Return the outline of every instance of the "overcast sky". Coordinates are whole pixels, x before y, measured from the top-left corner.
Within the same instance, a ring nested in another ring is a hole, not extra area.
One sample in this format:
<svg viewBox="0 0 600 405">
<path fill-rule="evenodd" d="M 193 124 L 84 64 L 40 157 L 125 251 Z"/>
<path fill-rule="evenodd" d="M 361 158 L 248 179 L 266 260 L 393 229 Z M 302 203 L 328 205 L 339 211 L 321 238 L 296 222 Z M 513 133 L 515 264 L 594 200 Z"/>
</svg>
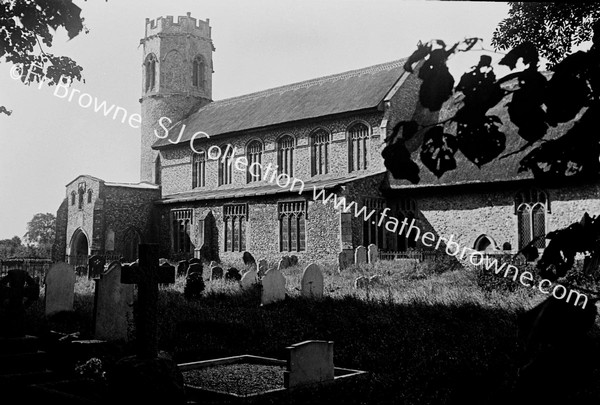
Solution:
<svg viewBox="0 0 600 405">
<path fill-rule="evenodd" d="M 139 0 L 77 1 L 89 32 L 68 41 L 64 31 L 58 31 L 51 53 L 73 57 L 83 68 L 85 83 L 76 83 L 73 87 L 102 101 L 125 108 L 129 114 L 140 113 L 142 50 L 138 42 L 143 35 L 145 18 L 185 15 L 189 10 L 194 18 L 210 19 L 214 46 L 213 100 L 220 99 L 394 60 L 410 55 L 419 40 L 442 39 L 448 43 L 472 36 L 484 37 L 484 46 L 490 48 L 490 40 L 497 23 L 507 16 L 508 6 L 504 3 L 460 2 L 424 2 L 389 0 L 313 0 L 307 1 L 271 0 L 223 1 L 188 0 L 160 1 Z M 14 111 L 11 117 L 0 114 L 0 239 L 24 235 L 27 222 L 38 212 L 55 213 L 65 195 L 65 185 L 80 174 L 88 174 L 108 181 L 139 182 L 140 132 L 131 127 L 79 106 L 75 98 L 70 102 L 53 95 L 54 88 L 27 87 L 10 78 L 10 64 L 0 63 L 0 104 Z M 469 67 L 479 59 L 479 53 L 470 53 L 466 62 Z"/>
</svg>

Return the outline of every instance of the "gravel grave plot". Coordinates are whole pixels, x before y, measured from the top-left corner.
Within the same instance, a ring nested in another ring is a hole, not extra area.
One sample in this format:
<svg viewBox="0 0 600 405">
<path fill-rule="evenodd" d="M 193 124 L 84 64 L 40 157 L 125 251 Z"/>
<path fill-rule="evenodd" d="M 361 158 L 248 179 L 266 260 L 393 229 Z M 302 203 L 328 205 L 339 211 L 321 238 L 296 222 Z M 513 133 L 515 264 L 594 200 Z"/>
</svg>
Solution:
<svg viewBox="0 0 600 405">
<path fill-rule="evenodd" d="M 284 373 L 286 366 L 266 365 L 243 363 L 237 364 L 222 365 L 184 371 L 183 374 L 185 384 L 201 388 L 237 394 L 238 395 L 246 395 L 284 387 Z"/>
</svg>

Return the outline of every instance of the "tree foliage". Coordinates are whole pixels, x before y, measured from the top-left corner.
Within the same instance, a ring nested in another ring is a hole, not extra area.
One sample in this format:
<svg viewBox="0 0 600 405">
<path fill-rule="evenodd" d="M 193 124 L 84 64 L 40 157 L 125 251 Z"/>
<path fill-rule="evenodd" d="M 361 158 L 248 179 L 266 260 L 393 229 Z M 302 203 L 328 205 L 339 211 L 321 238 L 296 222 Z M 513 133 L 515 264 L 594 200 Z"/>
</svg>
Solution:
<svg viewBox="0 0 600 405">
<path fill-rule="evenodd" d="M 55 225 L 56 219 L 54 215 L 50 213 L 37 213 L 27 224 L 27 231 L 25 235 L 26 241 L 39 245 L 50 245 L 54 242 L 55 234 Z"/>
<path fill-rule="evenodd" d="M 513 48 L 523 43 L 531 43 L 537 48 L 541 56 L 548 59 L 551 64 L 557 64 L 563 56 L 570 53 L 573 47 L 592 39 L 592 23 L 600 17 L 600 2 L 580 2 L 564 3 L 542 2 L 511 2 L 509 12 L 509 17 L 500 22 L 493 35 L 492 44 L 496 49 L 507 50 Z"/>
<path fill-rule="evenodd" d="M 506 135 L 501 131 L 504 123 L 500 117 L 490 112 L 505 108 L 507 113 L 503 115 L 518 129 L 517 134 L 525 141 L 522 149 L 508 153 L 527 153 L 520 161 L 519 172 L 530 172 L 536 180 L 548 183 L 578 180 L 597 182 L 600 178 L 600 134 L 593 119 L 600 115 L 600 22 L 593 23 L 594 35 L 582 33 L 593 25 L 587 19 L 596 8 L 589 5 L 575 6 L 567 22 L 578 16 L 584 20 L 578 26 L 569 28 L 562 37 L 547 41 L 542 48 L 535 42 L 519 42 L 518 36 L 505 36 L 506 43 L 516 44 L 498 63 L 509 68 L 512 73 L 500 78 L 496 76 L 489 56 L 481 56 L 479 63 L 463 74 L 456 86 L 446 64 L 449 57 L 456 52 L 470 50 L 480 39 L 468 38 L 448 48 L 443 41 L 435 40 L 425 44 L 419 43 L 417 49 L 408 59 L 404 67 L 407 72 L 416 73 L 420 80 L 419 103 L 431 112 L 452 111 L 451 117 L 433 124 L 402 120 L 394 128 L 382 153 L 386 167 L 394 177 L 416 183 L 420 181 L 419 169 L 405 143 L 419 134 L 421 147 L 419 157 L 422 165 L 438 178 L 458 167 L 455 156 L 458 151 L 479 168 L 498 158 L 506 149 Z M 572 266 L 577 253 L 587 254 L 588 260 L 587 272 L 597 272 L 600 256 L 600 219 L 586 215 L 580 222 L 546 235 L 550 242 L 538 264 L 541 273 L 552 279 L 564 276 Z M 551 74 L 539 71 L 540 53 L 545 54 L 555 41 L 571 41 L 573 35 L 582 40 L 592 37 L 594 42 L 588 51 L 579 51 L 564 58 L 553 66 Z M 511 18 L 515 16 L 515 10 L 567 10 L 562 6 L 537 5 L 529 6 L 519 4 L 513 5 Z M 560 130 L 549 133 L 549 129 L 559 126 Z M 498 29 L 506 30 L 507 22 Z M 537 20 L 524 24 L 538 24 Z M 550 18 L 548 13 L 539 18 Z"/>
<path fill-rule="evenodd" d="M 48 85 L 56 85 L 62 77 L 70 81 L 82 79 L 81 73 L 82 69 L 74 60 L 68 57 L 55 55 L 44 50 L 43 45 L 51 48 L 55 31 L 61 27 L 65 29 L 70 40 L 86 29 L 83 24 L 83 19 L 80 15 L 81 9 L 70 0 L 14 0 L 0 2 L 0 59 L 20 67 L 21 81 L 28 85 L 33 82 L 46 81 Z M 10 115 L 11 111 L 0 105 L 0 113 Z"/>
</svg>

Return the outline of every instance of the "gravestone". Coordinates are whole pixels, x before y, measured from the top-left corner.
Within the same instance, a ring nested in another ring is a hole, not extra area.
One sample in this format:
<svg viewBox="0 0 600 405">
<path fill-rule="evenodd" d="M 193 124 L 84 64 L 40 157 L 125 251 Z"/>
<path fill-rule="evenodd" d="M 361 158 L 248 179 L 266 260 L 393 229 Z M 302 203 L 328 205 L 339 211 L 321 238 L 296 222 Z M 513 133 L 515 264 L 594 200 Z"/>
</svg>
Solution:
<svg viewBox="0 0 600 405">
<path fill-rule="evenodd" d="M 0 326 L 0 333 L 8 337 L 23 337 L 25 334 L 25 309 L 30 306 L 32 302 L 38 299 L 40 290 L 39 283 L 24 270 L 13 269 L 8 271 L 6 275 L 0 279 L 0 306 L 7 300 L 8 302 L 5 309 L 6 319 L 6 324 Z"/>
<path fill-rule="evenodd" d="M 183 260 L 179 262 L 177 268 L 177 276 L 186 276 L 189 266 L 189 264 L 187 260 Z"/>
<path fill-rule="evenodd" d="M 355 253 L 355 259 L 354 261 L 357 266 L 359 265 L 367 262 L 367 257 L 366 248 L 361 245 L 356 248 Z"/>
<path fill-rule="evenodd" d="M 74 299 L 75 272 L 71 266 L 62 262 L 60 262 L 53 265 L 47 273 L 45 279 L 45 312 L 46 316 L 62 311 L 72 311 Z"/>
<path fill-rule="evenodd" d="M 298 257 L 295 255 L 291 255 L 290 258 L 290 266 L 294 266 L 298 265 Z"/>
<path fill-rule="evenodd" d="M 223 270 L 221 267 L 217 266 L 211 268 L 211 280 L 220 279 L 224 278 L 223 277 Z"/>
<path fill-rule="evenodd" d="M 278 268 L 281 270 L 282 270 L 291 266 L 290 257 L 288 256 L 282 256 L 284 257 L 280 260 Z"/>
<path fill-rule="evenodd" d="M 258 263 L 258 277 L 261 278 L 265 275 L 268 270 L 268 264 L 266 260 L 265 259 L 261 259 Z"/>
<path fill-rule="evenodd" d="M 250 288 L 256 284 L 258 283 L 258 276 L 257 272 L 255 268 L 254 268 L 249 271 L 243 274 L 240 283 L 242 288 Z"/>
<path fill-rule="evenodd" d="M 351 255 L 347 252 L 343 251 L 339 253 L 338 258 L 338 270 L 341 271 L 347 268 L 352 264 L 352 260 Z"/>
<path fill-rule="evenodd" d="M 303 273 L 301 281 L 301 295 L 305 297 L 314 298 L 323 298 L 324 280 L 323 274 L 320 268 L 316 264 L 312 263 L 306 267 Z"/>
<path fill-rule="evenodd" d="M 96 278 L 100 276 L 104 271 L 105 266 L 106 262 L 105 258 L 102 256 L 94 255 L 89 258 L 88 263 L 88 278 Z"/>
<path fill-rule="evenodd" d="M 226 271 L 225 275 L 225 279 L 227 280 L 231 280 L 240 281 L 242 276 L 241 275 L 238 269 L 234 268 L 230 268 Z"/>
<path fill-rule="evenodd" d="M 322 383 L 334 380 L 333 349 L 333 341 L 318 341 L 314 340 L 299 343 L 286 348 L 288 351 L 287 371 L 284 372 L 284 388 L 290 388 L 305 385 L 318 383 Z"/>
<path fill-rule="evenodd" d="M 367 249 L 368 251 L 368 262 L 370 263 L 374 263 L 379 260 L 379 255 L 377 246 L 374 244 L 370 244 Z"/>
<path fill-rule="evenodd" d="M 107 271 L 95 280 L 96 284 L 95 288 L 94 335 L 95 339 L 111 341 L 128 341 L 128 326 L 130 321 L 133 320 L 133 298 L 134 290 L 132 285 L 121 284 L 122 268 L 120 263 L 115 261 L 110 264 Z"/>
<path fill-rule="evenodd" d="M 360 289 L 367 288 L 367 287 L 369 284 L 369 280 L 368 278 L 364 276 L 360 276 L 355 279 L 354 286 L 355 289 Z"/>
<path fill-rule="evenodd" d="M 265 305 L 283 300 L 285 299 L 286 291 L 285 287 L 286 283 L 285 277 L 282 274 L 279 269 L 272 269 L 267 271 L 261 281 L 262 285 L 261 301 L 261 305 Z"/>
<path fill-rule="evenodd" d="M 184 295 L 187 300 L 199 298 L 204 290 L 205 286 L 203 275 L 203 265 L 199 262 L 190 264 L 188 269 L 188 273 L 186 277 L 186 282 L 184 288 Z"/>
<path fill-rule="evenodd" d="M 244 265 L 248 265 L 256 263 L 256 262 L 253 256 L 248 252 L 244 252 L 242 257 Z"/>
</svg>

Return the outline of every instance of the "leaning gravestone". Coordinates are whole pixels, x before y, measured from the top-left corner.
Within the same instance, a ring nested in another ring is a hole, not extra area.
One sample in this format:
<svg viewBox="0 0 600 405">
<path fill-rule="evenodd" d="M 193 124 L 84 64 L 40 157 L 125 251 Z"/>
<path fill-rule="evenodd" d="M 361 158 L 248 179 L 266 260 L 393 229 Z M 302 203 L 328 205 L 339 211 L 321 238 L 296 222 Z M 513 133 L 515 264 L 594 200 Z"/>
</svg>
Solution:
<svg viewBox="0 0 600 405">
<path fill-rule="evenodd" d="M 310 384 L 321 383 L 334 380 L 333 349 L 333 341 L 315 341 L 302 342 L 287 348 L 288 352 L 288 359 L 287 366 L 288 370 L 284 372 L 284 387 L 287 388 Z"/>
<path fill-rule="evenodd" d="M 285 299 L 286 289 L 285 290 L 286 281 L 279 269 L 272 269 L 267 271 L 261 281 L 262 282 L 261 305 L 265 305 L 283 300 Z"/>
<path fill-rule="evenodd" d="M 301 292 L 302 296 L 312 298 L 323 298 L 324 280 L 323 273 L 317 265 L 313 263 L 307 266 L 304 271 L 302 276 L 301 285 Z"/>
<path fill-rule="evenodd" d="M 258 275 L 256 270 L 255 269 L 251 269 L 251 270 L 242 275 L 242 277 L 240 283 L 242 288 L 249 288 L 258 283 Z"/>
<path fill-rule="evenodd" d="M 268 270 L 268 264 L 266 260 L 265 259 L 261 259 L 258 263 L 258 277 L 260 278 L 264 276 Z"/>
<path fill-rule="evenodd" d="M 249 265 L 255 263 L 257 263 L 256 262 L 253 256 L 248 252 L 244 252 L 242 257 L 244 265 Z"/>
<path fill-rule="evenodd" d="M 105 266 L 106 262 L 105 258 L 102 256 L 94 255 L 89 258 L 88 263 L 88 278 L 96 278 L 100 276 L 104 271 Z"/>
<path fill-rule="evenodd" d="M 366 250 L 364 246 L 361 245 L 356 248 L 355 253 L 355 263 L 357 266 L 359 265 L 367 262 L 367 257 Z"/>
<path fill-rule="evenodd" d="M 48 272 L 45 278 L 45 311 L 46 317 L 54 313 L 64 311 L 73 311 L 75 276 L 75 272 L 71 266 L 62 262 L 60 262 L 53 265 Z"/>
<path fill-rule="evenodd" d="M 223 270 L 222 268 L 218 266 L 215 266 L 211 268 L 211 280 L 220 279 L 224 278 L 223 277 Z"/>
<path fill-rule="evenodd" d="M 374 244 L 370 244 L 367 249 L 368 253 L 368 262 L 370 263 L 374 263 L 379 260 L 379 255 L 377 246 Z"/>
<path fill-rule="evenodd" d="M 130 321 L 133 320 L 133 296 L 134 288 L 132 284 L 121 284 L 121 274 L 122 268 L 120 262 L 112 262 L 105 273 L 101 274 L 100 278 L 96 279 L 95 298 L 95 322 L 94 337 L 101 340 L 114 341 L 120 340 L 124 341 L 128 341 L 128 326 Z"/>
</svg>

